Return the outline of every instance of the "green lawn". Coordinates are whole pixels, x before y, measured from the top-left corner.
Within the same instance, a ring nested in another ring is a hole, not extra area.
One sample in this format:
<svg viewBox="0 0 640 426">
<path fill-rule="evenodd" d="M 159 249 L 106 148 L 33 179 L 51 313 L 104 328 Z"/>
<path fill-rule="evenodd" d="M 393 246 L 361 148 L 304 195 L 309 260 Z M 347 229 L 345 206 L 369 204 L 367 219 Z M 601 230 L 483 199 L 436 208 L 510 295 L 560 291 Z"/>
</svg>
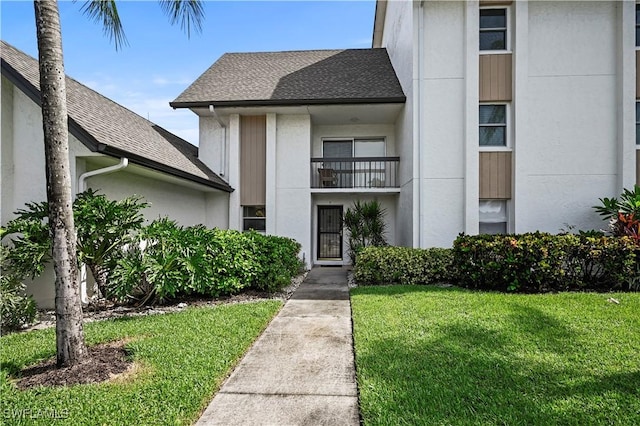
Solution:
<svg viewBox="0 0 640 426">
<path fill-rule="evenodd" d="M 2 370 L 0 381 L 2 408 L 0 424 L 129 425 L 190 424 L 197 419 L 232 368 L 283 304 L 278 301 L 263 302 L 190 309 L 179 313 L 90 323 L 85 325 L 87 344 L 93 344 L 126 338 L 132 339 L 127 347 L 132 353 L 132 357 L 142 365 L 142 369 L 131 382 L 74 386 L 66 388 L 38 388 L 20 392 L 8 379 L 8 375 L 55 354 L 55 335 L 52 329 L 5 336 L 0 339 Z"/>
<path fill-rule="evenodd" d="M 610 425 L 640 425 L 640 294 L 599 294 L 573 293 L 538 295 L 518 295 L 476 292 L 432 287 L 394 286 L 357 288 L 352 291 L 356 361 L 362 413 L 365 425 Z M 621 302 L 616 304 L 607 301 L 611 296 Z"/>
</svg>

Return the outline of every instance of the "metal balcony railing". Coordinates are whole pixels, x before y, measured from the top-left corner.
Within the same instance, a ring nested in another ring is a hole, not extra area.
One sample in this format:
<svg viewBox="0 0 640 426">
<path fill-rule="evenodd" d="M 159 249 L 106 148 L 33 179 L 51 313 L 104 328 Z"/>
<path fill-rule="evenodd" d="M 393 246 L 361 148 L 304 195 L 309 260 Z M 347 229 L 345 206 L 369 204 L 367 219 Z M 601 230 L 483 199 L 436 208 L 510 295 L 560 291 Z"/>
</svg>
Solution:
<svg viewBox="0 0 640 426">
<path fill-rule="evenodd" d="M 352 158 L 311 158 L 311 188 L 333 188 L 337 189 L 348 188 L 373 189 L 378 188 L 399 188 L 398 173 L 399 157 L 354 157 Z"/>
</svg>

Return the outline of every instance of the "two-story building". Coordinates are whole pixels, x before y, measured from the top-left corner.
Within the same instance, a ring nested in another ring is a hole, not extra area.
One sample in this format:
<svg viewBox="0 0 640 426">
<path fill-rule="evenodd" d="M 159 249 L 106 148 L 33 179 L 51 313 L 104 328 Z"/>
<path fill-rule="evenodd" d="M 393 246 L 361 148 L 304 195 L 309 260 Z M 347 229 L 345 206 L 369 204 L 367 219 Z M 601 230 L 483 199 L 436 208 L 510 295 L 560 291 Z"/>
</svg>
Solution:
<svg viewBox="0 0 640 426">
<path fill-rule="evenodd" d="M 557 231 L 565 228 L 596 229 L 607 227 L 592 209 L 601 197 L 616 196 L 639 181 L 638 124 L 640 120 L 638 76 L 640 11 L 635 1 L 528 1 L 524 0 L 438 1 L 377 1 L 373 46 L 386 48 L 408 100 L 397 124 L 402 185 L 414 189 L 400 192 L 401 204 L 411 207 L 399 211 L 399 244 L 422 247 L 449 246 L 458 233 Z"/>
<path fill-rule="evenodd" d="M 236 190 L 230 194 L 229 228 L 242 230 L 253 229 L 294 238 L 302 244 L 303 255 L 308 264 L 342 264 L 348 262 L 342 219 L 345 210 L 356 200 L 378 199 L 386 211 L 389 241 L 395 244 L 401 185 L 400 172 L 404 161 L 398 154 L 396 123 L 404 107 L 405 97 L 385 49 L 332 50 L 225 54 L 207 70 L 171 104 L 175 108 L 189 108 L 200 117 L 200 158 Z"/>
</svg>

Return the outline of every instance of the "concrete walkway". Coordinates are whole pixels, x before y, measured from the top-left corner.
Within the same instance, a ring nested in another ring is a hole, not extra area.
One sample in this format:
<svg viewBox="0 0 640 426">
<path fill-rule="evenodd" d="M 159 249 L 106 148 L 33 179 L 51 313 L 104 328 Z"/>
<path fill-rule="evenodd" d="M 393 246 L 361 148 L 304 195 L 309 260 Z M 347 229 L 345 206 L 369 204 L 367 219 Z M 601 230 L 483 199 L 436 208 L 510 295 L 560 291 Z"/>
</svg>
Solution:
<svg viewBox="0 0 640 426">
<path fill-rule="evenodd" d="M 254 344 L 216 395 L 196 425 L 359 425 L 359 415 L 352 338 L 351 311 L 346 274 L 346 269 L 330 267 L 312 269 L 305 280 Z"/>
</svg>

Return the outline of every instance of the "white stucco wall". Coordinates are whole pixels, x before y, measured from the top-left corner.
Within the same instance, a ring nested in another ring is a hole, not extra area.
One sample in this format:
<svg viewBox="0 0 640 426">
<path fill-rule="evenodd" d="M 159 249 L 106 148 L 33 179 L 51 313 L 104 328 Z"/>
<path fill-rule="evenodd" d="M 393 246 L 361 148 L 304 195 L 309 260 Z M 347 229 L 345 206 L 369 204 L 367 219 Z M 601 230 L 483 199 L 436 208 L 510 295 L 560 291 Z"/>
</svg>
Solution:
<svg viewBox="0 0 640 426">
<path fill-rule="evenodd" d="M 276 216 L 275 221 L 268 221 L 267 233 L 284 236 L 295 239 L 302 245 L 302 254 L 309 267 L 311 248 L 312 234 L 311 221 L 310 169 L 311 147 L 311 119 L 309 115 L 276 115 L 276 144 L 275 191 L 268 190 L 267 193 L 275 194 L 275 199 L 267 199 L 267 212 L 275 212 Z"/>
<path fill-rule="evenodd" d="M 619 195 L 621 181 L 633 180 L 631 162 L 620 152 L 632 152 L 630 131 L 620 132 L 633 126 L 630 73 L 620 71 L 633 60 L 621 60 L 620 46 L 631 56 L 634 51 L 619 39 L 633 30 L 622 31 L 619 26 L 633 21 L 633 2 L 533 2 L 517 1 L 510 7 L 511 43 L 514 56 L 514 92 L 512 124 L 514 163 L 514 197 L 511 201 L 511 230 L 517 232 L 540 230 L 556 232 L 570 224 L 584 230 L 606 226 L 591 208 L 600 197 Z M 407 97 L 407 103 L 396 124 L 397 150 L 402 159 L 402 191 L 399 198 L 398 242 L 408 245 L 408 235 L 413 233 L 413 245 L 448 247 L 460 231 L 477 232 L 477 152 L 470 153 L 470 141 L 477 143 L 477 25 L 477 16 L 471 14 L 464 2 L 435 2 L 388 2 L 382 44 L 387 49 Z M 416 245 L 416 229 L 406 233 L 414 201 L 419 203 L 420 226 L 419 241 Z M 412 179 L 419 178 L 420 192 L 410 192 Z M 409 174 L 411 153 L 420 166 Z M 620 124 L 619 112 L 624 110 L 630 121 Z M 625 176 L 621 178 L 621 163 L 626 168 Z M 479 7 L 477 1 L 469 7 Z"/>
<path fill-rule="evenodd" d="M 0 162 L 1 166 L 0 181 L 0 221 L 3 225 L 9 219 L 12 212 L 13 202 L 13 177 L 14 173 L 13 150 L 13 86 L 5 77 L 1 77 L 2 85 L 0 89 L 1 98 L 0 111 Z"/>
<path fill-rule="evenodd" d="M 616 51 L 616 2 L 528 2 L 528 43 L 524 45 L 516 42 L 516 49 L 528 49 L 527 93 L 517 92 L 518 97 L 526 96 L 527 114 L 515 142 L 517 165 L 515 216 L 515 231 L 520 232 L 539 230 L 555 232 L 569 225 L 582 229 L 600 228 L 606 226 L 591 207 L 597 204 L 600 197 L 617 195 L 617 144 Z"/>
<path fill-rule="evenodd" d="M 398 197 L 398 213 L 396 217 L 396 227 L 397 231 L 396 244 L 406 246 L 412 246 L 414 238 L 413 218 L 414 214 L 414 171 L 413 160 L 415 152 L 413 143 L 414 81 L 416 74 L 414 66 L 414 31 L 415 31 L 413 11 L 414 5 L 409 1 L 391 1 L 387 3 L 385 25 L 381 46 L 386 48 L 395 71 L 407 99 L 403 109 L 400 113 L 395 124 L 396 155 L 400 156 L 400 168 L 399 175 L 401 191 Z"/>
<path fill-rule="evenodd" d="M 151 205 L 142 211 L 145 217 L 149 221 L 165 216 L 177 221 L 181 225 L 187 226 L 199 224 L 208 225 L 212 219 L 207 218 L 207 205 L 213 200 L 208 200 L 205 192 L 161 181 L 150 177 L 142 176 L 124 171 L 110 174 L 94 176 L 87 180 L 87 186 L 93 189 L 98 190 L 109 198 L 119 200 L 134 195 L 140 195 Z M 220 210 L 228 208 L 223 196 L 217 200 L 221 203 Z M 215 212 L 215 207 L 211 203 L 208 207 Z"/>
<path fill-rule="evenodd" d="M 464 4 L 460 2 L 425 2 L 422 11 L 424 19 L 422 34 L 423 55 L 420 97 L 422 101 L 419 116 L 420 130 L 421 190 L 420 197 L 421 247 L 438 246 L 448 247 L 464 226 L 464 188 L 465 104 L 465 51 Z"/>
<path fill-rule="evenodd" d="M 227 127 L 211 116 L 199 116 L 199 140 L 207 143 L 200 143 L 198 155 L 199 159 L 209 167 L 213 171 L 222 177 L 226 176 L 228 172 L 227 163 L 226 159 L 228 139 L 227 138 Z"/>
</svg>

